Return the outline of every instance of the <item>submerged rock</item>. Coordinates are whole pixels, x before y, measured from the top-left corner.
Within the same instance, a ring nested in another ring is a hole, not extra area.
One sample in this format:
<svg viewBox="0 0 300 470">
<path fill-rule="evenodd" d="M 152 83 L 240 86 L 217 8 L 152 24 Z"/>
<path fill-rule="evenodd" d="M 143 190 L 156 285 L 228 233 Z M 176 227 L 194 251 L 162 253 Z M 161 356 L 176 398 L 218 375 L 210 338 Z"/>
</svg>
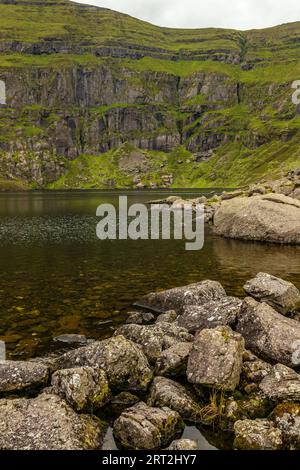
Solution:
<svg viewBox="0 0 300 470">
<path fill-rule="evenodd" d="M 0 448 L 3 450 L 89 450 L 101 448 L 106 428 L 100 420 L 92 416 L 84 415 L 79 415 L 70 407 L 66 403 L 63 399 L 56 395 L 44 393 L 33 399 L 4 399 L 0 400 Z"/>
<path fill-rule="evenodd" d="M 19 391 L 30 388 L 33 388 L 41 386 L 46 386 L 49 376 L 49 367 L 41 363 L 36 363 L 28 361 L 7 361 L 0 362 L 0 393 Z"/>
<path fill-rule="evenodd" d="M 84 335 L 76 334 L 62 334 L 64 335 L 57 336 L 53 338 L 53 341 L 58 344 L 64 346 L 74 346 L 74 345 L 78 346 L 82 346 L 86 345 L 88 341 L 86 337 Z"/>
<path fill-rule="evenodd" d="M 244 344 L 244 340 L 241 335 L 232 331 L 229 327 L 223 326 L 213 329 L 206 329 L 201 331 L 196 337 L 188 360 L 187 377 L 189 382 L 219 389 L 233 391 L 239 383 L 243 360 Z"/>
<path fill-rule="evenodd" d="M 207 328 L 214 328 L 218 326 L 225 325 L 231 326 L 235 324 L 237 316 L 240 310 L 242 303 L 240 299 L 233 297 L 228 297 L 226 296 L 218 300 L 206 302 L 204 305 L 189 305 L 185 307 L 183 314 L 178 317 L 178 325 L 184 327 L 191 333 Z"/>
<path fill-rule="evenodd" d="M 148 312 L 132 312 L 129 316 L 126 321 L 126 324 L 134 324 L 143 325 L 150 324 L 155 321 L 155 317 L 152 313 Z"/>
<path fill-rule="evenodd" d="M 260 388 L 264 393 L 267 396 L 274 401 L 300 401 L 300 375 L 293 370 L 288 367 L 281 364 L 276 364 L 272 369 L 268 375 L 264 378 L 260 384 Z"/>
<path fill-rule="evenodd" d="M 277 450 L 281 449 L 283 444 L 282 439 L 282 434 L 279 429 L 275 428 L 272 422 L 266 419 L 258 419 L 254 420 L 239 420 L 234 425 L 235 438 L 234 443 L 234 448 L 241 450 Z"/>
<path fill-rule="evenodd" d="M 167 445 L 177 434 L 182 432 L 184 427 L 183 421 L 178 413 L 168 408 L 156 408 L 147 406 L 145 403 L 141 402 L 121 413 L 123 414 L 115 421 L 113 430 L 115 438 L 119 441 L 122 446 L 127 449 L 140 450 L 145 450 L 158 449 Z"/>
<path fill-rule="evenodd" d="M 70 369 L 65 369 L 58 371 L 53 374 L 51 383 L 53 392 L 59 395 L 63 398 L 77 411 L 85 411 L 90 412 L 104 406 L 110 400 L 110 392 L 108 383 L 105 372 L 98 368 L 92 368 L 87 366 Z"/>
<path fill-rule="evenodd" d="M 100 342 L 95 342 L 89 346 L 65 353 L 59 360 L 60 368 L 66 369 L 81 366 L 99 367 L 104 370 L 108 377 L 109 385 L 112 389 L 125 390 L 139 390 L 143 391 L 147 390 L 153 375 L 146 357 L 137 345 L 122 336 L 115 336 L 111 338 Z"/>
<path fill-rule="evenodd" d="M 151 385 L 148 403 L 151 406 L 155 406 L 160 408 L 167 407 L 178 412 L 185 421 L 196 423 L 200 423 L 203 421 L 202 416 L 202 410 L 200 405 L 195 401 L 195 397 L 183 386 L 172 380 L 162 377 L 156 377 Z"/>
<path fill-rule="evenodd" d="M 270 306 L 265 303 L 260 303 L 251 298 L 246 298 L 243 303 L 240 313 L 238 317 L 237 330 L 245 339 L 246 347 L 258 355 L 269 360 L 282 363 L 290 367 L 295 367 L 293 356 L 295 349 L 295 345 L 299 344 L 300 338 L 300 323 L 294 320 L 284 317 Z"/>
<path fill-rule="evenodd" d="M 281 430 L 283 439 L 285 446 L 291 450 L 300 450 L 300 404 L 292 403 L 282 403 L 277 406 L 273 411 L 270 417 L 276 427 Z"/>
<path fill-rule="evenodd" d="M 244 289 L 247 294 L 259 301 L 265 302 L 284 315 L 300 308 L 300 291 L 291 283 L 266 273 L 258 273 L 255 278 L 250 280 L 245 284 Z"/>
<path fill-rule="evenodd" d="M 192 346 L 192 342 L 180 342 L 175 344 L 169 348 L 163 351 L 156 361 L 155 370 L 155 375 L 167 376 L 168 377 L 177 376 L 186 374 L 187 363 L 188 359 Z"/>
<path fill-rule="evenodd" d="M 190 451 L 194 450 L 198 450 L 198 445 L 196 441 L 195 440 L 185 439 L 177 439 L 179 440 L 174 440 L 166 450 L 179 451 L 190 450 Z"/>
<path fill-rule="evenodd" d="M 151 293 L 143 297 L 138 303 L 163 312 L 170 310 L 175 310 L 178 314 L 182 314 L 185 306 L 190 305 L 201 305 L 211 300 L 217 300 L 227 295 L 224 289 L 217 281 L 206 280 L 201 282 L 182 287 L 175 288 L 160 292 Z"/>
</svg>

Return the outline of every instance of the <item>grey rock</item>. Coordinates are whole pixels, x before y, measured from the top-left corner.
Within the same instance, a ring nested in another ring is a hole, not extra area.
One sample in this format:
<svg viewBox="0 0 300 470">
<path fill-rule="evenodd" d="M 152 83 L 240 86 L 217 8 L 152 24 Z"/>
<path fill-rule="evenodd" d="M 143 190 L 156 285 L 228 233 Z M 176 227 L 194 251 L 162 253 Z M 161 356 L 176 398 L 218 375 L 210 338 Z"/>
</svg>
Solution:
<svg viewBox="0 0 300 470">
<path fill-rule="evenodd" d="M 274 427 L 272 422 L 266 419 L 258 419 L 254 420 L 239 420 L 234 425 L 235 438 L 234 443 L 234 448 L 241 450 L 277 450 L 281 449 L 283 444 L 282 439 L 282 434 L 280 430 Z"/>
<path fill-rule="evenodd" d="M 254 383 L 258 384 L 270 373 L 272 369 L 272 365 L 260 359 L 257 358 L 251 361 L 244 361 L 242 368 L 242 375 L 244 380 L 248 383 Z"/>
<path fill-rule="evenodd" d="M 171 323 L 177 320 L 177 314 L 174 310 L 170 310 L 164 314 L 160 314 L 157 318 L 155 323 L 165 322 L 167 323 Z"/>
<path fill-rule="evenodd" d="M 192 347 L 192 342 L 178 342 L 169 348 L 163 351 L 156 361 L 155 368 L 155 375 L 174 377 L 181 375 L 185 375 L 186 371 L 188 358 Z"/>
<path fill-rule="evenodd" d="M 148 324 L 154 322 L 155 318 L 155 316 L 150 312 L 132 312 L 129 316 L 126 321 L 126 324 L 137 324 L 141 325 Z"/>
<path fill-rule="evenodd" d="M 46 386 L 49 376 L 49 367 L 40 363 L 35 363 L 28 361 L 10 361 L 6 361 L 0 362 L 0 393 L 7 392 L 12 392 L 40 386 Z"/>
<path fill-rule="evenodd" d="M 300 401 L 300 375 L 293 370 L 288 367 L 281 364 L 276 364 L 272 369 L 270 373 L 264 378 L 260 384 L 260 388 L 264 393 L 267 396 L 272 400 L 276 402 L 283 401 Z"/>
<path fill-rule="evenodd" d="M 287 448 L 291 450 L 300 450 L 300 404 L 292 403 L 283 403 L 278 405 L 273 411 L 270 417 L 276 427 L 281 430 L 284 443 Z"/>
<path fill-rule="evenodd" d="M 59 343 L 61 345 L 69 346 L 76 345 L 83 346 L 87 344 L 87 339 L 84 335 L 74 334 L 65 334 L 54 337 L 53 340 L 55 343 Z"/>
<path fill-rule="evenodd" d="M 176 451 L 180 451 L 189 450 L 189 451 L 198 450 L 198 445 L 196 441 L 195 440 L 185 439 L 179 439 L 173 441 L 166 450 Z"/>
</svg>

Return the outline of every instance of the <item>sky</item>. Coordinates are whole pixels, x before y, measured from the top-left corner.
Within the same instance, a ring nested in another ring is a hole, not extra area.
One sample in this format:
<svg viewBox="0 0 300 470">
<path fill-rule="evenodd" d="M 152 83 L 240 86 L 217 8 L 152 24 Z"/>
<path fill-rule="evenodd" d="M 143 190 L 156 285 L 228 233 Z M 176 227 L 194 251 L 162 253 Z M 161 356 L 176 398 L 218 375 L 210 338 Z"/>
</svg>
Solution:
<svg viewBox="0 0 300 470">
<path fill-rule="evenodd" d="M 300 0 L 80 0 L 79 3 L 91 4 L 119 11 L 160 26 L 186 28 L 219 27 L 241 29 L 263 28 L 289 22 L 300 21 Z"/>
</svg>

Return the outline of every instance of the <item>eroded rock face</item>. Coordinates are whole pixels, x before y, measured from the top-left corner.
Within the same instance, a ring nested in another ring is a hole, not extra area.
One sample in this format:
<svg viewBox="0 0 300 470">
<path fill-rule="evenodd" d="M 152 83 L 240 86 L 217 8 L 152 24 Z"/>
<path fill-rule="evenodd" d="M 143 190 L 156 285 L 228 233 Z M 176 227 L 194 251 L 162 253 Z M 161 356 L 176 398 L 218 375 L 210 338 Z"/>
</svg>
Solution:
<svg viewBox="0 0 300 470">
<path fill-rule="evenodd" d="M 49 375 L 49 367 L 43 364 L 26 361 L 4 361 L 0 363 L 0 393 L 10 392 L 23 390 L 28 388 L 32 388 L 44 385 L 44 387 L 47 383 Z"/>
<path fill-rule="evenodd" d="M 219 235 L 230 238 L 238 239 L 273 242 L 277 243 L 300 244 L 300 201 L 280 194 L 268 194 L 251 197 L 236 198 L 229 201 L 224 201 L 214 215 L 214 232 Z"/>
<path fill-rule="evenodd" d="M 300 338 L 300 324 L 296 321 L 285 317 L 278 313 L 271 307 L 265 303 L 260 303 L 251 298 L 246 298 L 243 303 L 240 313 L 238 317 L 237 330 L 245 339 L 246 347 L 259 356 L 275 362 L 279 362 L 293 368 L 295 367 L 294 358 L 295 350 L 299 344 Z"/>
<path fill-rule="evenodd" d="M 60 357 L 59 362 L 60 368 L 66 369 L 81 366 L 99 367 L 106 372 L 109 384 L 112 389 L 137 390 L 146 391 L 152 379 L 152 372 L 146 357 L 137 345 L 121 336 L 115 336 L 109 339 L 99 342 L 95 342 L 89 346 L 78 349 L 67 353 Z"/>
<path fill-rule="evenodd" d="M 229 327 L 222 326 L 214 329 L 206 329 L 201 331 L 196 337 L 188 360 L 187 375 L 188 381 L 192 383 L 217 388 L 224 390 L 233 391 L 239 383 L 243 360 L 244 344 L 244 340 L 241 335 L 232 331 Z"/>
<path fill-rule="evenodd" d="M 104 406 L 110 400 L 110 391 L 106 375 L 104 371 L 98 368 L 92 368 L 87 366 L 70 369 L 65 369 L 55 372 L 52 376 L 51 384 L 53 392 L 59 395 L 63 398 L 77 411 L 84 411 L 90 412 Z"/>
<path fill-rule="evenodd" d="M 164 350 L 158 358 L 155 365 L 155 375 L 159 375 L 168 377 L 176 376 L 185 375 L 186 371 L 188 358 L 192 347 L 192 342 L 180 342 L 176 343 L 168 349 Z"/>
<path fill-rule="evenodd" d="M 276 427 L 281 430 L 283 439 L 285 446 L 291 450 L 300 450 L 300 404 L 292 403 L 282 403 L 277 406 L 273 411 L 270 417 Z"/>
<path fill-rule="evenodd" d="M 280 430 L 274 427 L 273 423 L 271 421 L 264 419 L 258 419 L 254 420 L 243 420 L 237 421 L 234 425 L 235 438 L 234 443 L 234 448 L 241 450 L 277 450 L 281 449 L 283 444 L 282 439 L 282 434 Z"/>
<path fill-rule="evenodd" d="M 101 448 L 105 431 L 105 426 L 96 417 L 85 415 L 79 415 L 74 412 L 72 408 L 68 406 L 64 400 L 56 395 L 44 393 L 33 399 L 4 399 L 0 400 L 0 448 L 4 450 L 89 450 Z"/>
<path fill-rule="evenodd" d="M 264 393 L 267 396 L 274 401 L 300 401 L 300 375 L 298 374 L 292 369 L 281 364 L 276 364 L 272 369 L 268 375 L 264 378 L 260 384 L 260 388 Z"/>
<path fill-rule="evenodd" d="M 257 301 L 265 302 L 284 315 L 299 309 L 300 307 L 300 291 L 291 283 L 266 273 L 258 273 L 256 277 L 250 280 L 245 284 L 244 289 L 249 296 L 254 297 Z"/>
<path fill-rule="evenodd" d="M 208 302 L 203 305 L 189 305 L 184 308 L 183 314 L 178 317 L 178 325 L 184 327 L 191 333 L 207 328 L 214 328 L 221 325 L 227 325 L 231 326 L 235 324 L 237 316 L 242 305 L 242 301 L 234 297 L 228 297 L 226 296 L 218 300 Z"/>
<path fill-rule="evenodd" d="M 177 439 L 179 440 L 174 440 L 166 450 L 178 451 L 183 450 L 196 450 L 198 449 L 198 445 L 196 441 L 195 440 L 185 439 Z"/>
<path fill-rule="evenodd" d="M 179 342 L 190 342 L 194 340 L 193 336 L 188 333 L 186 329 L 180 327 L 173 323 L 160 322 L 154 325 L 140 326 L 142 325 L 125 325 L 119 328 L 116 332 L 117 335 L 121 335 L 139 345 L 150 362 L 153 363 L 159 358 L 164 350 Z"/>
<path fill-rule="evenodd" d="M 184 425 L 182 419 L 178 413 L 167 408 L 156 408 L 147 406 L 145 403 L 141 402 L 121 413 L 123 414 L 115 421 L 113 430 L 115 438 L 119 441 L 122 446 L 127 449 L 142 450 L 147 450 L 156 449 L 168 445 L 171 440 L 179 433 L 183 431 Z"/>
<path fill-rule="evenodd" d="M 201 407 L 195 400 L 195 398 L 185 387 L 174 381 L 163 377 L 156 377 L 153 382 L 150 391 L 148 402 L 149 406 L 166 407 L 178 412 L 185 421 L 196 423 L 200 423 L 203 421 L 202 416 Z"/>
<path fill-rule="evenodd" d="M 225 296 L 226 293 L 221 284 L 215 281 L 208 280 L 197 283 L 160 292 L 151 293 L 143 297 L 139 302 L 141 304 L 158 310 L 162 312 L 165 312 L 169 310 L 175 310 L 178 314 L 182 314 L 186 305 L 201 305 L 211 300 L 217 300 Z"/>
</svg>

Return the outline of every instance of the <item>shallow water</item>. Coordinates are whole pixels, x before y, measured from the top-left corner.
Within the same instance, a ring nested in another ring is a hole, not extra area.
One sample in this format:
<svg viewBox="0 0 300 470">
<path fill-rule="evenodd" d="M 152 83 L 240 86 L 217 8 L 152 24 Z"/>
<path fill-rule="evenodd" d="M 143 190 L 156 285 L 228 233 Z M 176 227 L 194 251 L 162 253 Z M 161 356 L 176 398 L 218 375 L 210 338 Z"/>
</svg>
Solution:
<svg viewBox="0 0 300 470">
<path fill-rule="evenodd" d="M 143 295 L 153 290 L 164 289 L 207 279 L 219 280 L 224 286 L 228 294 L 243 295 L 242 287 L 245 281 L 261 270 L 288 279 L 300 287 L 300 273 L 299 248 L 227 240 L 214 236 L 208 226 L 203 251 L 185 252 L 184 241 L 100 241 L 96 238 L 95 229 L 98 220 L 95 216 L 97 206 L 104 202 L 117 203 L 118 193 L 95 191 L 75 192 L 41 192 L 0 194 L 0 339 L 6 342 L 9 358 L 25 358 L 45 353 L 53 348 L 52 337 L 65 333 L 81 333 L 93 338 L 102 338 L 111 335 L 114 328 L 124 321 L 132 303 Z M 130 202 L 143 202 L 165 196 L 158 192 L 129 193 Z M 205 191 L 194 193 L 179 193 L 191 197 Z"/>
</svg>

